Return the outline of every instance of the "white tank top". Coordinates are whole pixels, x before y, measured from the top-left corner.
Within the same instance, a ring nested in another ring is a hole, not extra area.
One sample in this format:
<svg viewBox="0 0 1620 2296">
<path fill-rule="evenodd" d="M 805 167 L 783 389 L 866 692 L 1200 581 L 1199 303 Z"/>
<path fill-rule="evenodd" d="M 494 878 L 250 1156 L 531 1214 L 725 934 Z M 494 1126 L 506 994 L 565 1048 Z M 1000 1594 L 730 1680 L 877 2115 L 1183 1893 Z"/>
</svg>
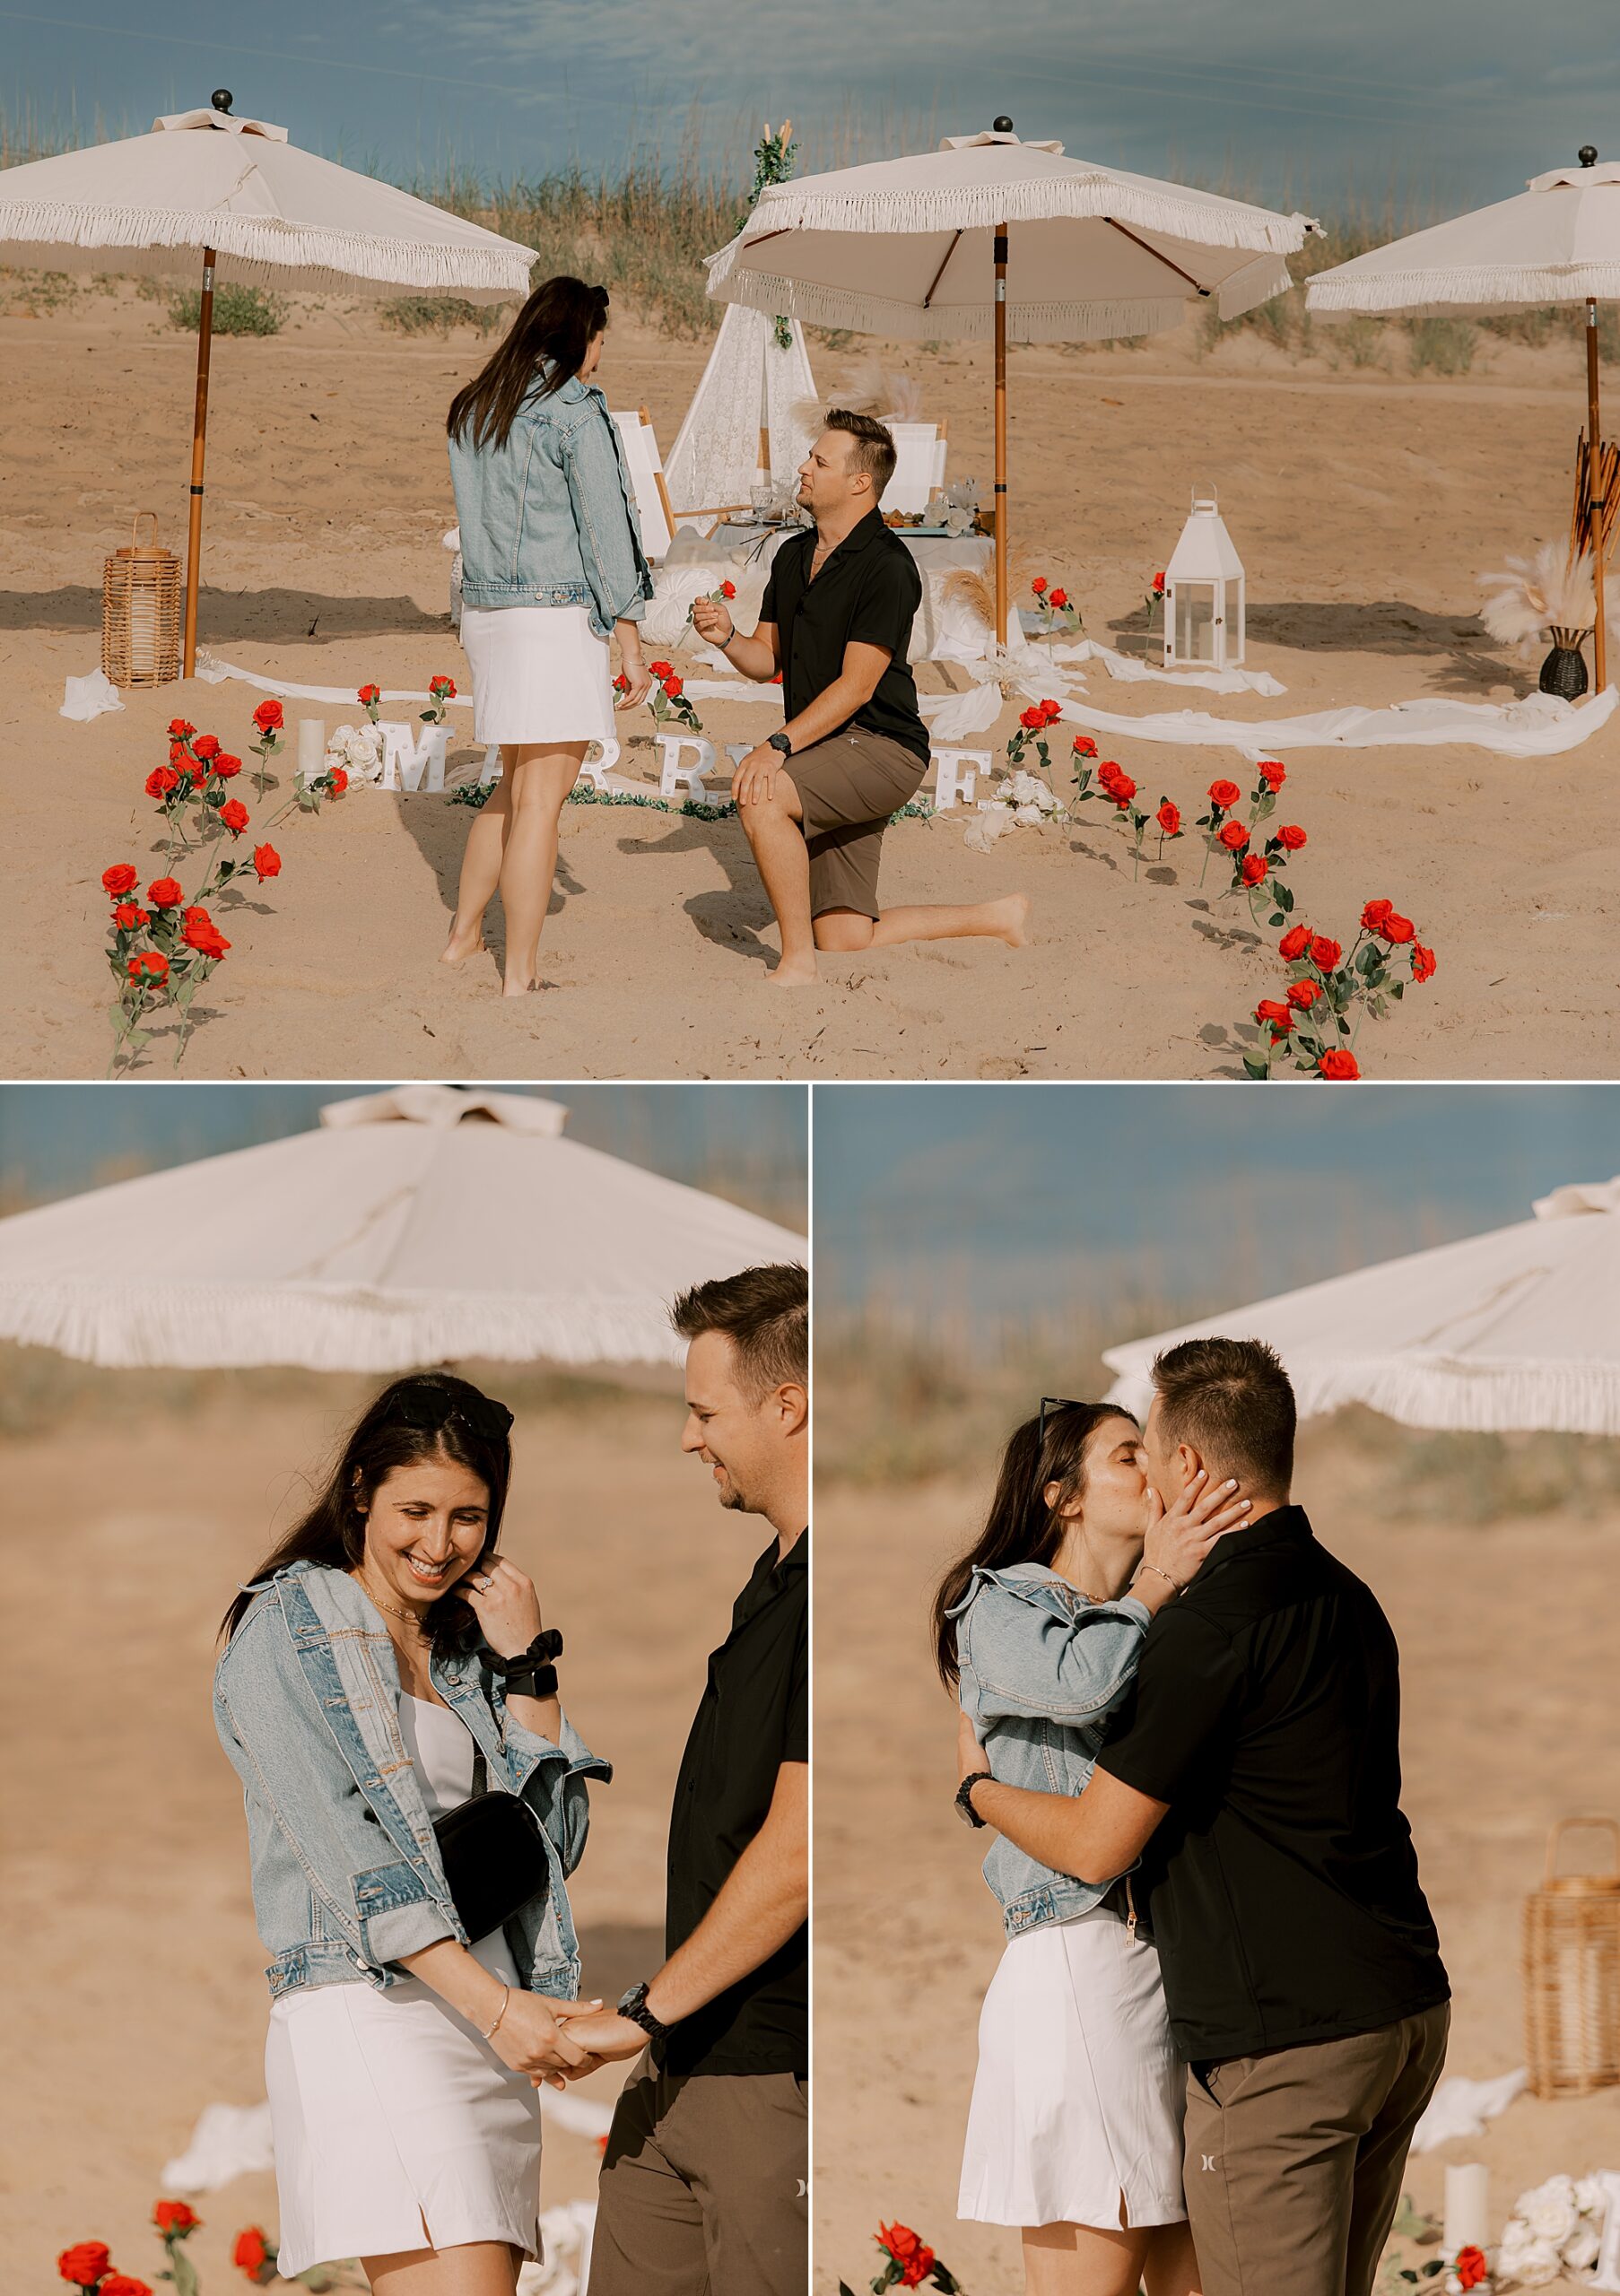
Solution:
<svg viewBox="0 0 1620 2296">
<path fill-rule="evenodd" d="M 431 1819 L 436 1819 L 471 1797 L 475 1745 L 470 1731 L 449 1707 L 401 1692 L 399 1710 L 402 1735 L 414 1769 Z M 503 1933 L 498 1930 L 473 1943 L 471 1949 L 478 1960 L 508 1984 L 517 1987 L 520 1981 Z"/>
</svg>

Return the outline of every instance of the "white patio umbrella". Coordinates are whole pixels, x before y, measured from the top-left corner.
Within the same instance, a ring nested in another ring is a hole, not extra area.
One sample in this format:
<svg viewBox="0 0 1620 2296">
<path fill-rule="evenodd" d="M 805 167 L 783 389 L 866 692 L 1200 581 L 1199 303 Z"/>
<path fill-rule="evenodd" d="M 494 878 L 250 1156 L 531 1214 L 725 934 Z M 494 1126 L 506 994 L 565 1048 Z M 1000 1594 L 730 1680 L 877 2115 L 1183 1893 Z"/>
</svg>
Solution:
<svg viewBox="0 0 1620 2296">
<path fill-rule="evenodd" d="M 1413 234 L 1317 274 L 1307 285 L 1307 306 L 1311 311 L 1488 313 L 1523 305 L 1584 301 L 1590 449 L 1588 468 L 1597 478 L 1588 491 L 1588 532 L 1591 542 L 1596 607 L 1594 664 L 1598 691 L 1607 685 L 1602 532 L 1604 517 L 1597 319 L 1598 300 L 1620 298 L 1620 162 L 1598 163 L 1595 146 L 1584 145 L 1576 165 L 1553 170 L 1529 180 L 1526 192 Z"/>
<path fill-rule="evenodd" d="M 194 673 L 213 305 L 216 276 L 284 287 L 381 292 L 414 287 L 482 302 L 527 297 L 535 252 L 387 184 L 292 146 L 283 127 L 231 115 L 231 91 L 219 90 L 210 108 L 158 118 L 148 135 L 91 146 L 0 170 L 0 263 L 193 279 L 200 255 L 202 284 L 194 423 L 182 674 Z"/>
<path fill-rule="evenodd" d="M 1199 305 L 1233 318 L 1292 284 L 1285 258 L 1316 226 L 1302 213 L 1290 215 L 1065 156 L 1060 143 L 1020 141 L 1005 116 L 987 133 L 947 138 L 936 151 L 795 179 L 766 189 L 736 239 L 709 261 L 710 295 L 817 325 L 921 340 L 993 338 L 995 349 L 995 543 L 997 640 L 1005 645 L 1007 625 L 1006 343 L 1078 341 L 1154 333 L 1174 326 Z"/>
<path fill-rule="evenodd" d="M 134 1178 L 0 1220 L 0 1335 L 104 1365 L 298 1365 L 319 1370 L 389 1371 L 466 1357 L 570 1365 L 676 1363 L 683 1351 L 668 1323 L 668 1304 L 681 1289 L 758 1264 L 802 1260 L 806 1239 L 717 1197 L 562 1137 L 567 1109 L 544 1100 L 427 1084 L 341 1101 L 322 1109 L 320 1129 Z"/>
<path fill-rule="evenodd" d="M 1277 1349 L 1294 1387 L 1302 1416 L 1358 1402 L 1407 1425 L 1477 1431 L 1543 1430 L 1620 1436 L 1620 1178 L 1605 1184 L 1565 1186 L 1535 1203 L 1530 1221 L 1378 1265 L 1105 1352 L 1103 1360 L 1119 1376 L 1109 1396 L 1141 1414 L 1151 1400 L 1150 1366 L 1156 1354 L 1185 1339 L 1212 1335 L 1262 1339 Z"/>
</svg>

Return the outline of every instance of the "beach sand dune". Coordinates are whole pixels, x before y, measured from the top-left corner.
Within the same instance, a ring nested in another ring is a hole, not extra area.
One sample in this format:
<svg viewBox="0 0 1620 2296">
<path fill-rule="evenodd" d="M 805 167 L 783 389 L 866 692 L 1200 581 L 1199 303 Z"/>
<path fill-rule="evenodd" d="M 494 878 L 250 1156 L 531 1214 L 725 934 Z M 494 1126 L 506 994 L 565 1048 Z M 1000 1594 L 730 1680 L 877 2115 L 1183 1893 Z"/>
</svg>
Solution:
<svg viewBox="0 0 1620 2296">
<path fill-rule="evenodd" d="M 897 2218 L 919 2231 L 975 2296 L 1016 2296 L 1023 2285 L 1016 2232 L 955 2222 L 955 2199 L 980 2004 L 1002 1948 L 997 1909 L 979 1872 L 983 1838 L 971 1838 L 951 1811 L 955 1770 L 952 1709 L 928 1665 L 926 1612 L 936 1575 L 972 1536 L 989 1491 L 957 1481 L 893 1490 L 823 1489 L 818 1508 L 815 1880 L 816 2292 L 830 2296 L 840 2276 L 858 2289 L 870 2278 L 876 2224 Z M 1620 1523 L 1553 1514 L 1487 1526 L 1380 1520 L 1367 1448 L 1347 1446 L 1330 1426 L 1306 1430 L 1297 1486 L 1325 1543 L 1374 1587 L 1396 1628 L 1402 1651 L 1404 1800 L 1455 1993 L 1449 2071 L 1483 2079 L 1524 2063 L 1519 1932 L 1523 1898 L 1540 1878 L 1547 1828 L 1562 1815 L 1615 1808 L 1620 1724 L 1609 1687 Z M 1440 2214 L 1446 2163 L 1474 2159 L 1489 2164 L 1494 2236 L 1522 2188 L 1558 2170 L 1580 2174 L 1620 2164 L 1620 2090 L 1582 2100 L 1517 2102 L 1482 2135 L 1413 2160 L 1406 2183 L 1420 2207 Z M 1571 1840 L 1571 1860 L 1603 1843 Z"/>
<path fill-rule="evenodd" d="M 1090 806 L 1075 827 L 1019 831 L 986 857 L 965 849 L 960 825 L 902 822 L 889 839 L 886 900 L 972 900 L 1023 885 L 1036 903 L 1030 946 L 940 944 L 827 961 L 821 987 L 785 1000 L 762 991 L 775 933 L 739 829 L 648 812 L 570 808 L 542 970 L 547 993 L 502 1005 L 493 952 L 452 978 L 439 964 L 467 817 L 436 796 L 360 792 L 278 835 L 286 867 L 267 898 L 219 907 L 234 952 L 211 984 L 184 1072 L 195 1077 L 376 1074 L 551 1075 L 1215 1076 L 1241 1073 L 1241 1027 L 1280 978 L 1271 935 L 1198 883 L 1194 839 L 1135 881 L 1124 839 Z M 1235 720 L 1434 696 L 1505 701 L 1534 683 L 1475 620 L 1475 574 L 1567 525 L 1571 457 L 1583 408 L 1574 349 L 1496 344 L 1468 378 L 1410 377 L 1393 334 L 1389 371 L 1296 363 L 1248 335 L 1202 358 L 1180 337 L 1116 354 L 1022 349 L 1012 359 L 1013 537 L 1024 570 L 1068 585 L 1093 637 L 1141 652 L 1145 586 L 1171 552 L 1194 483 L 1213 481 L 1250 572 L 1251 663 L 1281 679 L 1285 698 L 1223 697 L 1086 674 L 1097 706 L 1131 717 L 1187 704 Z M 139 300 L 84 297 L 53 317 L 0 318 L 8 391 L 0 512 L 0 663 L 11 710 L 4 769 L 10 974 L 0 1061 L 17 1076 L 100 1074 L 109 1052 L 101 869 L 155 857 L 144 780 L 177 709 L 240 751 L 256 695 L 245 685 L 167 687 L 86 726 L 58 718 L 64 679 L 96 666 L 100 561 L 147 506 L 182 548 L 194 346 Z M 1459 747 L 1291 753 L 1282 813 L 1310 837 L 1290 874 L 1302 918 L 1347 943 L 1366 898 L 1392 898 L 1439 952 L 1438 978 L 1363 1039 L 1363 1066 L 1380 1076 L 1611 1074 L 1618 839 L 1605 790 L 1620 750 L 1614 726 L 1568 755 L 1530 764 Z M 304 683 L 422 687 L 439 671 L 468 680 L 446 615 L 450 498 L 442 412 L 483 354 L 476 337 L 405 341 L 335 305 L 271 339 L 221 340 L 213 361 L 202 642 L 244 666 Z M 613 331 L 603 376 L 613 404 L 649 404 L 668 450 L 705 352 L 623 320 Z M 989 375 L 981 348 L 910 351 L 929 413 L 949 417 L 951 471 L 989 478 Z M 1236 753 L 1120 737 L 1104 744 L 1154 804 L 1169 794 L 1189 820 Z M 761 736 L 774 720 L 752 704 L 702 707 L 718 741 Z M 815 356 L 828 391 L 864 342 Z M 649 719 L 638 712 L 628 766 L 650 770 Z"/>
<path fill-rule="evenodd" d="M 146 2225 L 162 2163 L 183 2150 L 204 2105 L 261 2100 L 266 1998 L 251 1908 L 240 1792 L 213 1730 L 210 1686 L 219 1616 L 238 1581 L 256 1566 L 343 1423 L 338 1384 L 235 1381 L 233 1396 L 185 1418 L 113 1408 L 5 1445 L 10 1613 L 22 1625 L 4 1692 L 6 1761 L 0 1918 L 14 1969 L 6 2033 L 6 2175 L 0 2200 L 0 2261 L 6 2286 L 50 2286 L 57 2251 L 79 2238 L 107 2239 L 121 2269 L 150 2280 L 160 2259 Z M 590 1845 L 570 1891 L 589 1990 L 611 1999 L 661 1960 L 666 1827 L 676 1767 L 710 1651 L 727 1632 L 731 1602 L 769 1534 L 750 1519 L 719 1516 L 707 1476 L 678 1455 L 679 1402 L 585 1390 L 575 1407 L 520 1414 L 506 1551 L 536 1578 L 547 1622 L 565 1631 L 564 1700 L 588 1744 L 614 1761 L 615 1779 L 594 1790 Z M 205 2225 L 192 2245 L 207 2289 L 231 2284 L 230 2243 L 246 2224 L 276 2227 L 274 2179 L 259 2174 L 193 2200 Z M 542 2170 L 544 2205 L 595 2193 L 596 2143 L 548 2123 Z M 606 2067 L 576 2092 L 611 2105 L 623 2071 Z"/>
</svg>

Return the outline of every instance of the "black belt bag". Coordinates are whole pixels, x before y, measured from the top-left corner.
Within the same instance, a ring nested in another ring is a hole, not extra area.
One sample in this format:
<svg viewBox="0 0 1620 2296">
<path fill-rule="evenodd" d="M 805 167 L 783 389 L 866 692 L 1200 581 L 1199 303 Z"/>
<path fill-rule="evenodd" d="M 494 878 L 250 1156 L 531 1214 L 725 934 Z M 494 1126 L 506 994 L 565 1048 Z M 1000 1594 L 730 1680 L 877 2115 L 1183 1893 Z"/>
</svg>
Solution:
<svg viewBox="0 0 1620 2296">
<path fill-rule="evenodd" d="M 472 1797 L 434 1820 L 433 1830 L 453 1905 L 470 1942 L 495 1932 L 531 1900 L 549 1893 L 551 1866 L 542 1822 L 526 1801 L 504 1789 L 490 1789 L 483 1751 L 475 1741 Z"/>
</svg>

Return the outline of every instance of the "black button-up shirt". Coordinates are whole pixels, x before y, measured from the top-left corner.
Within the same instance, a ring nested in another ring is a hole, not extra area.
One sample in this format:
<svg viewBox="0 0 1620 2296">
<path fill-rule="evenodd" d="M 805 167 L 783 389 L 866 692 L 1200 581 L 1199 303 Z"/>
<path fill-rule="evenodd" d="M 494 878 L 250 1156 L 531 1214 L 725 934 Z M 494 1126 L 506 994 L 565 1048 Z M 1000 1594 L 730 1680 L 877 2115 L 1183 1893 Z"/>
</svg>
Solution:
<svg viewBox="0 0 1620 2296">
<path fill-rule="evenodd" d="M 1288 1505 L 1224 1537 L 1185 1594 L 1154 1619 L 1133 1688 L 1110 1721 L 1101 1768 L 1171 1808 L 1145 1854 L 1140 1882 L 1161 1961 L 1172 2034 L 1180 2055 L 1194 2064 L 1371 2031 L 1449 1999 L 1449 1987 L 1400 1798 L 1398 1649 L 1372 1592 L 1315 1541 L 1303 1509 Z"/>
<path fill-rule="evenodd" d="M 840 677 L 848 644 L 863 643 L 884 648 L 891 657 L 872 696 L 836 732 L 856 726 L 898 741 L 926 759 L 929 754 L 928 735 L 918 710 L 916 687 L 908 658 L 912 626 L 922 596 L 920 575 L 909 550 L 875 508 L 834 549 L 812 583 L 808 574 L 817 539 L 814 528 L 788 538 L 773 560 L 761 609 L 760 622 L 775 624 L 779 635 L 787 718 L 795 718 Z"/>
<path fill-rule="evenodd" d="M 693 1933 L 767 1814 L 783 1761 L 807 1762 L 807 1532 L 779 1560 L 773 1540 L 735 1604 L 730 1635 L 710 1659 L 707 1685 L 685 1748 L 675 1791 L 669 1840 L 666 1947 L 671 1954 Z M 754 1970 L 675 2028 L 657 2055 L 675 2074 L 794 2073 L 807 2078 L 807 1925 Z"/>
</svg>

